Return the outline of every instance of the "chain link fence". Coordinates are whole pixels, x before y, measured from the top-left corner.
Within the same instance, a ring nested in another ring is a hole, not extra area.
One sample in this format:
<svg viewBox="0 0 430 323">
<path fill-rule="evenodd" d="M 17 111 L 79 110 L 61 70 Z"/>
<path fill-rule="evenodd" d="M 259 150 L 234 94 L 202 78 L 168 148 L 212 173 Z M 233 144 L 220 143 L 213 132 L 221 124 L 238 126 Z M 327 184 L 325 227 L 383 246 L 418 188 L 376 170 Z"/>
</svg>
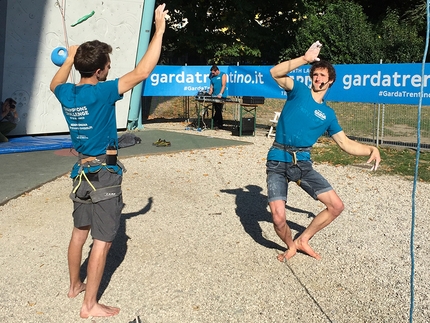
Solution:
<svg viewBox="0 0 430 323">
<path fill-rule="evenodd" d="M 337 102 L 327 102 L 336 112 L 340 123 L 348 137 L 363 142 L 368 142 L 380 145 L 385 145 L 416 148 L 418 141 L 418 106 L 406 105 L 380 104 L 369 104 Z M 420 148 L 426 149 L 430 149 L 430 106 L 422 106 L 420 117 Z"/>
<path fill-rule="evenodd" d="M 363 142 L 381 145 L 416 148 L 418 140 L 418 106 L 404 105 L 337 102 L 331 101 L 326 103 L 334 109 L 341 125 L 348 137 Z M 197 117 L 195 100 L 191 97 L 151 97 L 145 99 L 143 103 L 144 117 L 161 120 L 172 119 L 190 120 Z M 270 126 L 269 120 L 273 118 L 275 111 L 281 111 L 286 100 L 274 99 L 266 99 L 265 104 L 257 107 L 257 126 L 268 130 Z M 420 144 L 422 149 L 430 149 L 430 106 L 422 106 L 420 117 Z M 232 106 L 225 108 L 224 115 L 226 121 L 234 119 Z"/>
</svg>

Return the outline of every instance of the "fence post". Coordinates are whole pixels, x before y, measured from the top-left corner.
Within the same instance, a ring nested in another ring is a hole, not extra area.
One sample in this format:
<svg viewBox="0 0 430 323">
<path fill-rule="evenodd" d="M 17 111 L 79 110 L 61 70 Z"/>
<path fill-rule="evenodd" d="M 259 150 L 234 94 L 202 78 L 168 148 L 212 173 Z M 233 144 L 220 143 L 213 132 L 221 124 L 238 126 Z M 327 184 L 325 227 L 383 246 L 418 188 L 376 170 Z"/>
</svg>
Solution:
<svg viewBox="0 0 430 323">
<path fill-rule="evenodd" d="M 374 143 L 378 144 L 378 140 L 377 127 L 377 122 L 376 118 L 377 112 L 377 104 L 375 103 L 372 105 L 374 106 L 373 113 L 373 137 L 372 139 Z"/>
<path fill-rule="evenodd" d="M 377 119 L 377 127 L 376 132 L 377 130 L 377 139 L 376 144 L 378 148 L 379 146 L 379 133 L 380 117 L 380 105 L 382 104 L 378 104 Z"/>
<path fill-rule="evenodd" d="M 382 112 L 381 129 L 381 144 L 383 144 L 384 138 L 384 127 L 385 121 L 384 123 L 385 119 L 385 104 L 382 104 Z"/>
<path fill-rule="evenodd" d="M 377 130 L 377 137 L 376 144 L 378 148 L 379 146 L 379 141 L 380 125 L 380 117 L 381 105 L 382 104 L 378 103 L 378 110 L 377 115 L 378 113 L 377 120 L 377 127 L 376 132 Z M 380 59 L 380 64 L 382 64 L 382 59 Z M 381 142 L 382 144 L 382 141 Z"/>
</svg>

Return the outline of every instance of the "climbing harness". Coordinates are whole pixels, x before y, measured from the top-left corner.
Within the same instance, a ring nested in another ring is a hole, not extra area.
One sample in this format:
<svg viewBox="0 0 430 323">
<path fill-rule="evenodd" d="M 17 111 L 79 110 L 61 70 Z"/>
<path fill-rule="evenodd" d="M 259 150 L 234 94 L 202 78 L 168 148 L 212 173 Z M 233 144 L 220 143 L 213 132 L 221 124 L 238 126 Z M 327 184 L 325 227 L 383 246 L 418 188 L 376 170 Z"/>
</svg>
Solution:
<svg viewBox="0 0 430 323">
<path fill-rule="evenodd" d="M 274 141 L 272 146 L 279 149 L 283 150 L 287 152 L 292 156 L 292 160 L 294 165 L 297 165 L 297 157 L 296 153 L 299 152 L 310 152 L 310 147 L 297 147 L 285 145 L 279 143 L 275 141 Z"/>
<path fill-rule="evenodd" d="M 274 141 L 272 146 L 276 148 L 280 149 L 290 154 L 292 158 L 292 161 L 293 165 L 297 167 L 300 171 L 301 173 L 302 169 L 300 167 L 297 163 L 297 152 L 310 152 L 310 147 L 299 147 L 284 145 Z M 301 179 L 297 179 L 299 180 L 294 181 L 299 187 L 301 184 Z M 291 180 L 286 180 L 289 181 Z"/>
<path fill-rule="evenodd" d="M 96 188 L 91 181 L 91 178 L 95 178 L 95 175 L 102 169 L 106 169 L 110 172 L 115 173 L 119 172 L 107 166 L 106 161 L 107 156 L 105 154 L 96 157 L 92 156 L 86 156 L 80 153 L 78 163 L 79 167 L 78 174 L 74 179 L 74 187 L 70 195 L 70 197 L 73 201 L 81 203 L 97 203 L 101 201 L 108 200 L 120 196 L 122 193 L 121 185 L 116 185 L 99 188 Z M 91 190 L 88 198 L 83 198 L 78 196 L 77 192 L 83 183 L 83 182 L 87 183 Z M 123 172 L 126 172 L 124 165 L 117 159 L 116 164 Z"/>
</svg>

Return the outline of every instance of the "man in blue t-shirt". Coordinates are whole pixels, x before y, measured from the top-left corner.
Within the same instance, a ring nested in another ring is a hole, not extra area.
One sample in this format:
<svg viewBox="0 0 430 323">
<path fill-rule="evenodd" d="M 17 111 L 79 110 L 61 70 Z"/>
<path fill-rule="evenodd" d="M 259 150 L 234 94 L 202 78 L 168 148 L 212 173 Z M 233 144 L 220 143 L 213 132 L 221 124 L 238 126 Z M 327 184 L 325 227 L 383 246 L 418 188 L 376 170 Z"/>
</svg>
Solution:
<svg viewBox="0 0 430 323">
<path fill-rule="evenodd" d="M 213 65 L 210 70 L 211 75 L 210 76 L 210 83 L 209 94 L 218 98 L 223 99 L 227 98 L 227 75 L 223 72 L 220 71 L 217 65 Z M 215 112 L 213 117 L 213 121 L 215 125 L 218 129 L 223 129 L 223 117 L 222 115 L 224 103 L 220 102 L 218 103 L 213 103 L 213 108 Z"/>
<path fill-rule="evenodd" d="M 70 282 L 68 297 L 73 298 L 85 290 L 85 294 L 80 313 L 81 318 L 114 316 L 120 312 L 119 308 L 98 303 L 97 295 L 104 269 L 108 252 L 120 226 L 120 218 L 123 205 L 121 186 L 123 169 L 122 165 L 117 159 L 118 138 L 114 104 L 128 91 L 148 77 L 158 62 L 160 56 L 167 12 L 163 3 L 155 11 L 155 32 L 144 56 L 132 71 L 117 79 L 106 81 L 110 67 L 111 46 L 97 40 L 87 42 L 77 46 L 69 46 L 68 56 L 51 81 L 50 88 L 61 104 L 63 113 L 68 125 L 74 149 L 79 153 L 78 161 L 74 166 L 71 173 L 73 180 L 73 190 L 70 195 L 74 205 L 73 217 L 74 225 L 68 251 L 68 259 Z M 93 243 L 88 263 L 86 285 L 82 282 L 79 275 L 82 258 L 82 249 L 91 229 Z M 80 81 L 76 84 L 66 83 L 73 66 L 81 75 Z"/>
<path fill-rule="evenodd" d="M 310 149 L 320 136 L 327 132 L 339 146 L 343 150 L 351 155 L 364 156 L 369 156 L 368 163 L 374 162 L 372 170 L 376 170 L 381 160 L 379 150 L 375 147 L 362 144 L 352 140 L 347 137 L 340 126 L 334 111 L 324 102 L 324 97 L 328 89 L 335 82 L 336 76 L 335 69 L 329 62 L 321 61 L 318 57 L 322 45 L 317 40 L 303 56 L 276 65 L 270 71 L 272 76 L 279 86 L 287 91 L 288 98 L 280 115 L 277 126 L 275 140 L 268 153 L 266 166 L 268 199 L 269 205 L 272 215 L 275 231 L 287 246 L 288 250 L 277 256 L 279 261 L 285 261 L 294 256 L 298 250 L 317 259 L 322 258 L 309 246 L 309 241 L 314 235 L 333 221 L 344 209 L 343 203 L 326 179 L 313 169 L 310 153 Z M 325 204 L 326 208 L 316 216 L 299 237 L 293 240 L 291 231 L 286 221 L 286 205 L 289 181 L 294 181 L 313 198 Z M 287 74 L 305 64 L 313 63 L 309 73 L 313 84 L 310 89 L 303 84 L 292 79 Z"/>
</svg>

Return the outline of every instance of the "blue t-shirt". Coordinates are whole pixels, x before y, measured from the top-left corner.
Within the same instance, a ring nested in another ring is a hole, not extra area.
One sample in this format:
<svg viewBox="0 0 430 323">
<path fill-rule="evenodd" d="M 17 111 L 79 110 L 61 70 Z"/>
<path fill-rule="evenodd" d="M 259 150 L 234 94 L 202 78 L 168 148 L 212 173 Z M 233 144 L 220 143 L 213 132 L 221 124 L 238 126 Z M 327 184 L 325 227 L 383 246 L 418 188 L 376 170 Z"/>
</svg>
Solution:
<svg viewBox="0 0 430 323">
<path fill-rule="evenodd" d="M 216 76 L 211 77 L 210 82 L 210 83 L 213 87 L 213 91 L 212 94 L 213 96 L 217 96 L 221 91 L 222 87 L 222 78 L 225 74 L 224 72 L 220 72 L 220 74 Z M 228 96 L 227 85 L 226 85 L 225 89 L 222 95 L 223 98 L 225 98 Z"/>
<path fill-rule="evenodd" d="M 280 144 L 288 146 L 299 147 L 311 147 L 317 142 L 318 138 L 326 132 L 331 136 L 343 130 L 338 122 L 337 118 L 333 109 L 328 106 L 325 102 L 317 103 L 313 98 L 310 90 L 307 86 L 300 82 L 296 81 L 292 90 L 287 93 L 288 97 L 277 123 L 275 141 Z M 271 147 L 268 153 L 267 159 L 285 162 L 291 162 L 292 158 L 289 153 L 279 148 Z M 310 160 L 310 152 L 297 152 L 297 160 Z"/>
<path fill-rule="evenodd" d="M 100 82 L 95 85 L 85 84 L 81 85 L 77 85 L 69 83 L 61 84 L 56 87 L 54 92 L 62 107 L 63 114 L 68 125 L 74 149 L 78 152 L 87 156 L 97 156 L 105 154 L 108 146 L 111 145 L 118 147 L 117 125 L 116 123 L 115 106 L 116 101 L 121 100 L 123 96 L 118 93 L 118 79 L 110 81 Z M 73 177 L 76 166 L 75 164 L 72 174 Z"/>
</svg>

